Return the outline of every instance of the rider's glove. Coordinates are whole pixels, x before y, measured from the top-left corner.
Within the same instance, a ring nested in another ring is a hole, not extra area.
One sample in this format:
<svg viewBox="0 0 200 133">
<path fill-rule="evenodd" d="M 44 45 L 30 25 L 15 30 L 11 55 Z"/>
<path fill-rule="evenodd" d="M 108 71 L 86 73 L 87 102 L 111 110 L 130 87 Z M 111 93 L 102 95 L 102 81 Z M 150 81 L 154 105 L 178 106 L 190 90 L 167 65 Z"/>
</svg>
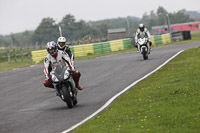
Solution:
<svg viewBox="0 0 200 133">
<path fill-rule="evenodd" d="M 137 43 L 137 41 L 139 40 L 135 39 L 135 43 Z"/>
<path fill-rule="evenodd" d="M 52 76 L 50 74 L 47 80 L 50 82 L 52 81 Z"/>
</svg>

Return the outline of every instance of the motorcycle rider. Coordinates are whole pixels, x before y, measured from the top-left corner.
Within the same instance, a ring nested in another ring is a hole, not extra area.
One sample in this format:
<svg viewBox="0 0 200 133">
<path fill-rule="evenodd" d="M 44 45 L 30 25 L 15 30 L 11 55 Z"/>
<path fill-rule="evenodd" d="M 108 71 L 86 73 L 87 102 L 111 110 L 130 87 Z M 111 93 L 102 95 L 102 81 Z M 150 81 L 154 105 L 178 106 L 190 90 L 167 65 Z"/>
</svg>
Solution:
<svg viewBox="0 0 200 133">
<path fill-rule="evenodd" d="M 58 47 L 58 49 L 63 51 L 67 53 L 69 55 L 70 59 L 74 59 L 73 54 L 72 54 L 68 45 L 66 45 L 66 38 L 64 37 L 59 37 L 57 41 Z"/>
<path fill-rule="evenodd" d="M 44 73 L 46 77 L 44 85 L 46 87 L 54 88 L 52 84 L 51 79 L 50 73 L 52 70 L 52 66 L 57 65 L 55 64 L 60 63 L 62 65 L 66 65 L 68 69 L 74 71 L 74 74 L 73 72 L 72 76 L 76 85 L 76 89 L 77 88 L 80 90 L 84 89 L 79 85 L 79 79 L 80 77 L 77 72 L 74 68 L 74 65 L 69 56 L 69 55 L 62 51 L 58 50 L 58 47 L 56 43 L 52 41 L 47 43 L 46 47 L 48 54 L 45 58 L 44 63 L 45 68 L 44 69 Z"/>
<path fill-rule="evenodd" d="M 140 25 L 139 23 L 139 26 L 136 32 L 135 37 L 135 44 L 137 48 L 137 49 L 139 53 L 139 51 L 138 47 L 139 49 L 138 45 L 137 40 L 138 42 L 138 36 L 141 34 L 145 34 L 145 35 L 148 39 L 148 41 L 150 45 L 150 50 L 153 50 L 151 48 L 152 42 L 151 44 L 150 36 L 151 36 L 147 28 L 145 28 L 145 25 L 141 23 Z"/>
<path fill-rule="evenodd" d="M 58 49 L 59 50 L 60 50 L 69 55 L 70 59 L 70 62 L 73 62 L 74 58 L 73 54 L 71 52 L 69 46 L 65 43 L 67 42 L 65 37 L 59 37 L 57 41 Z M 81 76 L 81 73 L 77 70 L 76 69 L 76 74 L 78 81 L 77 81 L 78 83 Z M 83 89 L 81 85 L 78 84 L 77 86 L 79 90 L 82 90 Z M 73 65 L 75 69 L 74 62 L 73 64 Z"/>
</svg>

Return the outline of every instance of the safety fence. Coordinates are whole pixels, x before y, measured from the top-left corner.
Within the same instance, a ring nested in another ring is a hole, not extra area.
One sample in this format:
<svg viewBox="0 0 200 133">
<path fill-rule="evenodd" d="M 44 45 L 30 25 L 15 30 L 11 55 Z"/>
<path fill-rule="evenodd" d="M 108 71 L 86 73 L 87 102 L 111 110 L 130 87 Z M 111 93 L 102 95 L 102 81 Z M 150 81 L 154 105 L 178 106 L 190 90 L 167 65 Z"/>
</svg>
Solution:
<svg viewBox="0 0 200 133">
<path fill-rule="evenodd" d="M 117 51 L 129 49 L 132 47 L 131 44 L 131 40 L 130 38 L 126 38 L 128 39 L 116 40 L 107 42 L 103 42 L 99 43 L 89 44 L 74 46 L 70 46 L 70 49 L 72 53 L 73 53 L 75 57 L 79 57 L 91 55 L 96 54 L 100 54 L 104 53 Z M 47 55 L 47 51 L 45 50 L 39 50 L 37 51 L 32 51 L 32 61 L 37 63 L 44 60 L 45 56 Z"/>
<path fill-rule="evenodd" d="M 7 61 L 8 63 L 22 61 L 22 62 L 26 59 L 30 60 L 31 61 L 32 61 L 31 52 L 32 49 L 28 48 L 14 48 L 12 49 L 6 49 L 0 50 L 0 64 L 1 62 L 5 62 Z"/>
<path fill-rule="evenodd" d="M 153 45 L 167 44 L 172 42 L 171 41 L 170 34 L 169 33 L 167 34 L 159 35 L 155 35 L 151 36 L 151 41 Z"/>
</svg>

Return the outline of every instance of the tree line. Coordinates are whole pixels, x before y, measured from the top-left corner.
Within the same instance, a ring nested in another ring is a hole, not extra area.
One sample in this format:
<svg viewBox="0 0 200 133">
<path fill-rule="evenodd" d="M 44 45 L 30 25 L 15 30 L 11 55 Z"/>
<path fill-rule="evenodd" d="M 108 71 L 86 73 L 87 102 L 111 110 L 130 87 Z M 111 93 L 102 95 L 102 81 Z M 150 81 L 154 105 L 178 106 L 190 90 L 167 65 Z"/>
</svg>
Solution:
<svg viewBox="0 0 200 133">
<path fill-rule="evenodd" d="M 128 35 L 133 36 L 137 28 L 139 23 L 144 23 L 151 32 L 151 27 L 154 26 L 163 25 L 167 24 L 166 17 L 168 15 L 170 19 L 171 24 L 180 23 L 191 22 L 196 20 L 200 20 L 200 13 L 196 12 L 192 12 L 187 13 L 185 9 L 175 12 L 171 13 L 162 7 L 158 7 L 157 11 L 150 11 L 150 13 L 146 13 L 140 18 L 133 16 L 124 17 L 107 19 L 98 21 L 91 21 L 87 22 L 83 20 L 76 20 L 74 16 L 70 14 L 65 15 L 60 22 L 56 23 L 56 22 L 52 17 L 43 18 L 41 22 L 38 26 L 35 31 L 26 31 L 19 33 L 3 36 L 0 35 L 0 47 L 4 46 L 7 47 L 16 46 L 21 47 L 33 45 L 43 45 L 47 43 L 45 42 L 52 41 L 56 41 L 59 36 L 59 25 L 62 29 L 62 35 L 67 38 L 67 41 L 70 42 L 82 40 L 87 39 L 91 39 L 106 38 L 108 29 L 125 27 L 130 34 Z M 189 17 L 195 13 L 196 17 Z"/>
</svg>

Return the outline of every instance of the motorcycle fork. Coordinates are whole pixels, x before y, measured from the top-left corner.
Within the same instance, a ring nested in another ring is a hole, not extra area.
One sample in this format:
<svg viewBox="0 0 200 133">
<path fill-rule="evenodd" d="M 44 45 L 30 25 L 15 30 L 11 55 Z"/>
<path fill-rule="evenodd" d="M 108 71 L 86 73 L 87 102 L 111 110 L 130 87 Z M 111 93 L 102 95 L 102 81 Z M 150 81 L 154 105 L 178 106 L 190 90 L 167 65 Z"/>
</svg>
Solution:
<svg viewBox="0 0 200 133">
<path fill-rule="evenodd" d="M 58 95 L 61 95 L 60 91 L 60 87 L 59 84 L 53 84 L 56 91 Z"/>
<path fill-rule="evenodd" d="M 149 54 L 150 50 L 150 46 L 149 42 L 145 45 L 147 45 L 147 51 Z"/>
<path fill-rule="evenodd" d="M 68 88 L 72 89 L 68 91 L 72 92 L 73 95 L 77 95 L 77 89 L 76 91 L 74 80 L 72 83 L 73 78 L 72 80 L 68 81 L 68 86 L 66 87 L 71 86 Z"/>
<path fill-rule="evenodd" d="M 141 48 L 139 44 L 138 45 L 138 50 L 141 54 L 141 49 L 139 48 Z"/>
</svg>

